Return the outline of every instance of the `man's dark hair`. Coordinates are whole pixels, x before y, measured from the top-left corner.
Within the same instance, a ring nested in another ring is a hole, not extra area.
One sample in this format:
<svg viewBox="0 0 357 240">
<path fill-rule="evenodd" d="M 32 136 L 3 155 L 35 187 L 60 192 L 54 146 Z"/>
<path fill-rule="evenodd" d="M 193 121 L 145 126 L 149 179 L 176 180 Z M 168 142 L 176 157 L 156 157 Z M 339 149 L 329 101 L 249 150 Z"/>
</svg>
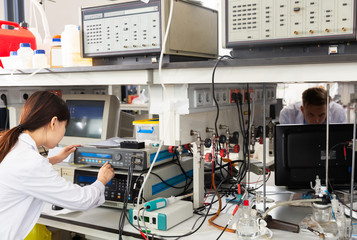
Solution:
<svg viewBox="0 0 357 240">
<path fill-rule="evenodd" d="M 327 103 L 327 92 L 324 88 L 320 87 L 313 87 L 308 89 L 303 92 L 302 97 L 303 106 L 307 106 L 312 105 L 319 106 L 326 105 Z"/>
</svg>

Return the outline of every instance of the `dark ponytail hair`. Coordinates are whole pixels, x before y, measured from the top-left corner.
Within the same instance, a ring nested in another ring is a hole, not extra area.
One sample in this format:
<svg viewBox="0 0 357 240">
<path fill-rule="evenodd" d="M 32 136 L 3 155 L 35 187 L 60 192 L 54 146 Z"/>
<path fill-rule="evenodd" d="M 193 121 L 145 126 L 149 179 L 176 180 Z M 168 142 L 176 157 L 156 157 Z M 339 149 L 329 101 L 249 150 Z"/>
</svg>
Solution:
<svg viewBox="0 0 357 240">
<path fill-rule="evenodd" d="M 2 134 L 0 138 L 0 163 L 11 150 L 18 140 L 18 138 L 22 131 L 27 130 L 31 132 L 36 130 L 44 126 L 49 123 L 53 117 L 57 117 L 59 121 L 67 121 L 67 125 L 69 123 L 70 115 L 67 104 L 60 97 L 55 94 L 48 91 L 37 91 L 30 96 L 27 100 L 23 107 L 21 114 L 20 120 L 20 124 L 16 126 Z"/>
</svg>

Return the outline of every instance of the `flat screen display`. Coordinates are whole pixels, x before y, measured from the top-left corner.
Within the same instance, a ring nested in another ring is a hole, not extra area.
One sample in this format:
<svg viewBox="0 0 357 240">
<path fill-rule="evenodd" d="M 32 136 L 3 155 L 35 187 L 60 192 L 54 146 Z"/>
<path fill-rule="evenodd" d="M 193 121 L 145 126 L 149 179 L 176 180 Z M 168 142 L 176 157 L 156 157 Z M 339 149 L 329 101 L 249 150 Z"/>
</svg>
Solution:
<svg viewBox="0 0 357 240">
<path fill-rule="evenodd" d="M 326 124 L 318 125 L 277 125 L 275 128 L 275 184 L 279 186 L 285 186 L 299 188 L 310 188 L 310 182 L 314 183 L 317 174 L 322 181 L 325 182 L 326 152 Z M 329 129 L 329 182 L 335 188 L 340 188 L 349 187 L 351 181 L 352 151 L 351 147 L 346 143 L 351 141 L 353 137 L 353 124 L 330 124 Z"/>
<path fill-rule="evenodd" d="M 96 138 L 100 139 L 102 134 L 103 116 L 104 107 L 105 101 L 87 100 L 67 100 L 66 102 L 68 106 L 70 113 L 70 121 L 67 127 L 66 131 L 65 136 L 69 136 L 89 138 Z"/>
</svg>

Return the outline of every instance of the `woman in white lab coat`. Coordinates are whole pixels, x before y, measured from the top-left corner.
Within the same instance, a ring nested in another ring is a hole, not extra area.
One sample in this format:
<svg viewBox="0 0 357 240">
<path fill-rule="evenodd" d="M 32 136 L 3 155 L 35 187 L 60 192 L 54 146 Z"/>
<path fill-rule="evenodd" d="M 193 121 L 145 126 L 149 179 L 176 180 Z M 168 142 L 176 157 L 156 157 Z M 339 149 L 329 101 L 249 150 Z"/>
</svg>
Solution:
<svg viewBox="0 0 357 240">
<path fill-rule="evenodd" d="M 53 149 L 63 137 L 71 115 L 66 104 L 59 96 L 47 91 L 39 91 L 30 96 L 24 105 L 21 116 L 19 125 L 2 134 L 0 141 L 0 239 L 5 240 L 16 240 L 25 238 L 37 222 L 45 202 L 73 210 L 86 210 L 100 205 L 105 201 L 104 194 L 105 186 L 114 176 L 113 168 L 109 164 L 105 164 L 99 171 L 97 181 L 91 185 L 83 187 L 74 184 L 65 180 L 53 169 L 52 164 L 61 162 L 71 153 L 75 151 L 77 145 L 65 147 L 59 154 L 51 158 L 45 158 L 39 154 L 38 147 L 43 146 Z"/>
</svg>

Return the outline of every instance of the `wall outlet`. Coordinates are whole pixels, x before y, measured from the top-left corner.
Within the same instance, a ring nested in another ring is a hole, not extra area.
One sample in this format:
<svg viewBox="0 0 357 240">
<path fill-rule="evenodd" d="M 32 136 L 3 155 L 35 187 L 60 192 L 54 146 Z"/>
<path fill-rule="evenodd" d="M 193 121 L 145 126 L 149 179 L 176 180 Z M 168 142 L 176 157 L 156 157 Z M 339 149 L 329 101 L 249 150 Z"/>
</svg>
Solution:
<svg viewBox="0 0 357 240">
<path fill-rule="evenodd" d="M 215 94 L 217 102 L 220 105 L 225 105 L 229 104 L 229 94 L 228 89 L 217 89 L 216 91 L 215 89 Z M 215 103 L 213 100 L 213 105 L 215 105 Z"/>
<path fill-rule="evenodd" d="M 242 90 L 240 89 L 230 89 L 230 96 L 229 97 L 230 101 L 228 102 L 233 103 L 235 103 L 234 99 L 233 101 L 232 94 L 234 93 L 239 94 L 237 93 L 242 93 Z"/>
<path fill-rule="evenodd" d="M 26 101 L 35 91 L 29 90 L 20 90 L 19 99 L 20 97 L 20 103 L 25 103 Z"/>
<path fill-rule="evenodd" d="M 204 101 L 205 95 L 205 93 L 203 89 L 197 89 L 195 90 L 194 91 L 194 107 L 199 107 L 204 105 L 205 103 L 205 99 Z"/>
<path fill-rule="evenodd" d="M 205 89 L 204 92 L 204 106 L 212 106 L 212 100 L 213 102 L 212 93 L 209 89 Z"/>
<path fill-rule="evenodd" d="M 8 105 L 9 101 L 8 96 L 8 92 L 5 90 L 0 90 L 0 105 L 3 106 Z M 5 99 L 6 103 L 4 101 Z"/>
<path fill-rule="evenodd" d="M 93 92 L 94 94 L 101 95 L 107 95 L 107 90 L 105 89 L 94 89 Z"/>
<path fill-rule="evenodd" d="M 70 92 L 70 94 L 86 94 L 86 90 L 84 89 L 71 89 Z"/>
</svg>

